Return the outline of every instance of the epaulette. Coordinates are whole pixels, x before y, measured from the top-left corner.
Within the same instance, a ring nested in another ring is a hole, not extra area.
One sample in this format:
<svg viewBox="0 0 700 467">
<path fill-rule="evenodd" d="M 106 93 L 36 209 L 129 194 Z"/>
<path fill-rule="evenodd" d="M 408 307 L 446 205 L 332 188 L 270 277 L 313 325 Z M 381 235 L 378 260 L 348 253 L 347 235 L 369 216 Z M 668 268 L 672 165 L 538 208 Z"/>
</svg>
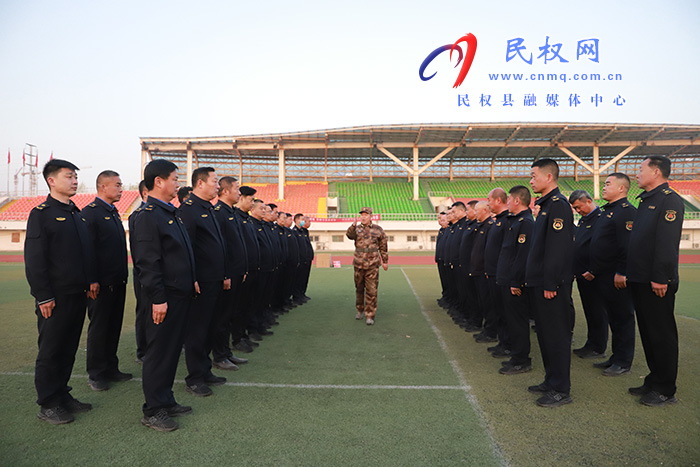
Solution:
<svg viewBox="0 0 700 467">
<path fill-rule="evenodd" d="M 519 222 L 523 222 L 524 220 L 523 216 L 522 218 L 521 216 L 518 220 Z"/>
<path fill-rule="evenodd" d="M 93 208 L 97 206 L 95 202 L 91 203 L 87 206 Z"/>
<path fill-rule="evenodd" d="M 39 205 L 34 208 L 38 210 L 40 211 L 44 209 L 44 208 L 48 206 L 47 205 L 46 203 L 43 203 Z"/>
<path fill-rule="evenodd" d="M 552 197 L 552 201 L 558 201 L 559 199 L 560 198 L 556 195 Z"/>
<path fill-rule="evenodd" d="M 149 204 L 144 207 L 145 210 L 149 211 L 153 210 L 154 206 L 155 205 Z"/>
<path fill-rule="evenodd" d="M 218 205 L 214 207 L 215 212 L 216 211 L 219 211 L 221 207 L 222 206 Z"/>
<path fill-rule="evenodd" d="M 668 194 L 674 193 L 674 190 L 673 190 L 669 188 L 667 189 L 663 189 L 662 192 L 666 195 L 670 195 Z"/>
<path fill-rule="evenodd" d="M 630 204 L 628 203 L 622 203 L 622 207 L 625 208 L 630 207 Z"/>
<path fill-rule="evenodd" d="M 193 201 L 190 199 L 189 199 L 185 201 L 184 204 L 191 205 L 193 204 Z"/>
</svg>

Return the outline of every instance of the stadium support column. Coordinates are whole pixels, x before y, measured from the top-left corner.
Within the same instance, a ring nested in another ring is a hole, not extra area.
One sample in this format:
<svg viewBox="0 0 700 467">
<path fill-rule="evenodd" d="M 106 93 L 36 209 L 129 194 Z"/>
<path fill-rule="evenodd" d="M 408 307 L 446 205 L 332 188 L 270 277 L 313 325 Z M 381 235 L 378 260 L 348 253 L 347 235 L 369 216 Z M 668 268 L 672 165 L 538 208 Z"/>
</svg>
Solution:
<svg viewBox="0 0 700 467">
<path fill-rule="evenodd" d="M 596 143 L 593 147 L 593 172 L 594 194 L 594 199 L 600 199 L 600 168 L 599 147 Z"/>
<path fill-rule="evenodd" d="M 595 176 L 593 167 L 592 167 L 567 148 L 563 146 L 557 146 L 559 149 L 570 157 L 576 162 Z M 594 193 L 594 199 L 599 199 L 598 192 Z M 597 147 L 595 147 L 594 154 L 598 155 L 597 154 Z"/>
<path fill-rule="evenodd" d="M 187 149 L 187 184 L 191 183 L 193 170 L 193 151 L 189 143 L 188 142 Z"/>
<path fill-rule="evenodd" d="M 419 173 L 418 169 L 419 159 L 419 148 L 415 145 L 413 148 L 413 200 L 416 201 L 419 199 Z"/>
<path fill-rule="evenodd" d="M 279 165 L 278 188 L 278 199 L 283 201 L 284 197 L 285 170 L 284 148 L 278 148 L 279 161 Z"/>
<path fill-rule="evenodd" d="M 144 171 L 145 167 L 149 161 L 148 162 L 149 156 L 149 151 L 144 147 L 146 146 L 142 146 L 141 159 L 141 178 L 143 181 L 144 175 Z"/>
</svg>

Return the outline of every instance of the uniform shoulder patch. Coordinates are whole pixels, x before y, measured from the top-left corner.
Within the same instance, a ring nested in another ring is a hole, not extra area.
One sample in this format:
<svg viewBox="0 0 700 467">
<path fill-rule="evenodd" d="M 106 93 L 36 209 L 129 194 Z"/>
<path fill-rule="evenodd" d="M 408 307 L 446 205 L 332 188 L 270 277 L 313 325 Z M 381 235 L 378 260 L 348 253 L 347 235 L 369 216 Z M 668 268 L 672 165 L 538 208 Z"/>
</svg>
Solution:
<svg viewBox="0 0 700 467">
<path fill-rule="evenodd" d="M 526 234 L 520 234 L 518 238 L 518 243 L 522 244 L 525 243 L 526 239 Z"/>
<path fill-rule="evenodd" d="M 47 207 L 48 206 L 44 203 L 40 204 L 34 208 L 40 211 Z"/>
<path fill-rule="evenodd" d="M 664 218 L 666 221 L 671 222 L 675 221 L 677 217 L 677 212 L 674 210 L 667 210 L 665 215 Z"/>
<path fill-rule="evenodd" d="M 558 231 L 563 229 L 564 223 L 563 219 L 559 218 L 555 218 L 552 225 L 554 229 Z"/>
<path fill-rule="evenodd" d="M 626 208 L 630 206 L 630 204 L 628 203 L 623 203 L 622 206 L 624 208 Z"/>
<path fill-rule="evenodd" d="M 184 204 L 191 205 L 193 204 L 193 201 L 191 199 L 187 199 L 189 200 L 186 200 Z"/>
<path fill-rule="evenodd" d="M 668 195 L 674 192 L 672 189 L 663 189 L 662 192 L 666 195 Z"/>
<path fill-rule="evenodd" d="M 626 230 L 631 231 L 633 227 L 633 221 L 627 221 L 625 225 Z"/>
<path fill-rule="evenodd" d="M 89 207 L 93 208 L 97 206 L 95 202 L 88 204 L 88 208 Z"/>
</svg>

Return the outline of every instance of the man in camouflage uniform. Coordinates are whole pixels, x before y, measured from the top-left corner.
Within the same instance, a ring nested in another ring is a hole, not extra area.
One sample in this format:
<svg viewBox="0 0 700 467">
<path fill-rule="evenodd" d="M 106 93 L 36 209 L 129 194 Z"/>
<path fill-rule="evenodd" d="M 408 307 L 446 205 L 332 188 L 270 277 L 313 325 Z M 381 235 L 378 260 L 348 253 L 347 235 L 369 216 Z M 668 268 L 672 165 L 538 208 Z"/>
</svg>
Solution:
<svg viewBox="0 0 700 467">
<path fill-rule="evenodd" d="M 380 226 L 371 223 L 372 208 L 365 207 L 360 210 L 360 221 L 353 224 L 347 229 L 346 236 L 350 239 L 355 241 L 355 251 L 353 263 L 354 267 L 354 278 L 356 290 L 356 304 L 357 312 L 356 319 L 361 320 L 364 312 L 367 326 L 374 324 L 374 317 L 376 313 L 379 276 L 378 270 L 380 263 L 386 272 L 388 268 L 387 237 L 383 230 Z"/>
</svg>

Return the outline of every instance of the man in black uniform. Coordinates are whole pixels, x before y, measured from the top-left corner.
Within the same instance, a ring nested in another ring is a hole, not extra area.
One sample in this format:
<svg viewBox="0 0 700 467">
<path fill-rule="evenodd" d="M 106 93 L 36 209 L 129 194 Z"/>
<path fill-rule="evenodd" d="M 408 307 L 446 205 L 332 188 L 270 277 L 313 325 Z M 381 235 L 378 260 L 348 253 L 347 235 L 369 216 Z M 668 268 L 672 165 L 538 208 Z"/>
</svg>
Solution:
<svg viewBox="0 0 700 467">
<path fill-rule="evenodd" d="M 122 198 L 122 183 L 118 173 L 108 170 L 100 173 L 97 178 L 97 198 L 82 211 L 95 248 L 97 276 L 100 286 L 100 292 L 97 298 L 88 300 L 88 316 L 90 320 L 87 341 L 87 360 L 88 384 L 92 390 L 101 391 L 108 389 L 111 381 L 126 381 L 132 378 L 131 374 L 119 371 L 117 352 L 123 319 L 128 274 L 126 240 L 125 233 L 119 213 L 114 204 Z"/>
<path fill-rule="evenodd" d="M 132 234 L 137 247 L 132 253 L 144 295 L 151 312 L 146 324 L 147 346 L 143 361 L 143 390 L 145 398 L 142 424 L 159 431 L 172 431 L 180 427 L 171 417 L 191 413 L 191 407 L 177 405 L 172 389 L 179 358 L 185 338 L 186 327 L 195 293 L 199 293 L 199 286 L 196 282 L 194 256 L 187 231 L 175 207 L 169 202 L 176 196 L 179 184 L 176 164 L 164 159 L 155 159 L 144 168 L 144 178 L 149 194 L 147 204 L 136 218 Z"/>
<path fill-rule="evenodd" d="M 186 391 L 198 397 L 204 397 L 214 394 L 209 386 L 220 385 L 226 383 L 226 378 L 214 376 L 211 371 L 212 363 L 209 356 L 212 346 L 214 330 L 216 306 L 222 291 L 231 289 L 231 280 L 227 275 L 225 242 L 219 225 L 214 215 L 214 208 L 211 202 L 218 194 L 219 186 L 217 174 L 212 167 L 199 167 L 192 172 L 193 191 L 180 207 L 180 214 L 192 244 L 196 268 L 196 275 L 201 292 L 195 301 L 188 323 L 185 341 L 185 355 L 188 371 L 186 379 Z"/>
<path fill-rule="evenodd" d="M 479 332 L 482 330 L 483 318 L 477 296 L 476 285 L 471 270 L 471 258 L 476 232 L 476 228 L 477 222 L 475 208 L 477 201 L 473 200 L 467 203 L 466 210 L 466 221 L 459 247 L 459 262 L 461 269 L 458 274 L 462 280 L 458 282 L 461 292 L 460 297 L 462 314 L 467 323 L 461 326 L 468 332 Z"/>
<path fill-rule="evenodd" d="M 140 364 L 143 363 L 143 358 L 147 345 L 145 320 L 149 319 L 149 310 L 144 305 L 148 299 L 143 298 L 143 293 L 138 276 L 138 271 L 135 263 L 133 266 L 133 284 L 136 301 L 135 314 L 135 335 L 137 347 L 136 350 L 136 362 Z M 128 221 L 129 227 L 129 237 L 130 251 L 133 257 L 136 244 L 133 240 L 133 234 L 136 217 L 141 213 L 147 204 L 148 192 L 145 185 L 145 181 L 143 179 L 139 184 L 139 191 L 142 201 L 139 207 L 129 215 Z"/>
<path fill-rule="evenodd" d="M 310 299 L 305 293 L 308 282 L 311 263 L 313 259 L 314 253 L 309 240 L 307 227 L 308 223 L 307 217 L 298 212 L 294 217 L 294 225 L 293 230 L 299 247 L 300 261 L 300 265 L 297 269 L 296 278 L 294 282 L 293 295 L 293 302 L 297 305 L 301 305 L 305 303 Z"/>
<path fill-rule="evenodd" d="M 484 254 L 484 265 L 491 301 L 490 308 L 486 312 L 483 332 L 475 336 L 476 342 L 491 342 L 500 341 L 507 347 L 508 338 L 504 315 L 504 309 L 502 288 L 497 285 L 497 267 L 502 245 L 504 234 L 507 228 L 506 216 L 508 215 L 507 202 L 507 193 L 501 188 L 494 188 L 488 195 L 488 206 L 494 218 L 494 222 L 490 229 L 486 242 Z"/>
<path fill-rule="evenodd" d="M 37 402 L 41 407 L 38 418 L 52 424 L 64 424 L 74 421 L 73 414 L 90 411 L 93 406 L 78 401 L 71 396 L 68 384 L 74 363 L 86 312 L 87 297 L 96 298 L 99 291 L 94 263 L 94 253 L 86 222 L 78 209 L 70 199 L 77 191 L 78 183 L 75 165 L 65 160 L 53 159 L 44 166 L 43 175 L 51 191 L 46 201 L 33 209 L 28 219 L 24 253 L 26 274 L 31 294 L 35 299 L 38 330 L 38 352 L 35 369 L 35 385 L 38 397 Z"/>
<path fill-rule="evenodd" d="M 565 197 L 561 195 L 557 185 L 559 172 L 558 164 L 553 159 L 538 159 L 532 166 L 530 183 L 534 192 L 543 195 L 535 202 L 540 208 L 533 232 L 531 248 L 528 257 L 526 269 L 526 287 L 528 287 L 534 313 L 537 334 L 545 371 L 545 379 L 543 383 L 528 388 L 531 392 L 544 393 L 537 401 L 538 406 L 555 407 L 572 402 L 570 391 L 571 340 L 574 313 L 571 298 L 573 276 L 572 267 L 574 245 L 573 240 L 573 215 L 571 207 Z"/>
<path fill-rule="evenodd" d="M 509 190 L 507 201 L 508 214 L 505 221 L 505 230 L 497 267 L 497 282 L 502 292 L 508 339 L 505 343 L 501 341 L 493 350 L 493 357 L 510 357 L 499 371 L 502 374 L 511 375 L 529 372 L 532 368 L 530 353 L 530 326 L 529 321 L 531 314 L 529 291 L 525 286 L 526 266 L 532 240 L 532 233 L 534 229 L 534 219 L 530 210 L 531 194 L 526 186 L 515 186 Z"/>
<path fill-rule="evenodd" d="M 464 300 L 466 300 L 466 278 L 467 274 L 461 266 L 460 259 L 460 248 L 463 236 L 467 230 L 466 206 L 460 200 L 452 205 L 448 212 L 448 217 L 451 224 L 448 230 L 445 248 L 445 259 L 450 287 L 450 295 L 448 308 L 448 312 L 455 323 L 460 326 L 466 326 L 467 322 L 462 305 Z"/>
<path fill-rule="evenodd" d="M 594 229 L 590 257 L 590 266 L 585 277 L 593 279 L 607 315 L 612 335 L 612 354 L 609 360 L 593 364 L 598 368 L 603 368 L 602 374 L 606 376 L 617 376 L 629 373 L 634 356 L 635 340 L 634 307 L 626 282 L 627 261 L 629 237 L 633 228 L 633 222 L 636 210 L 627 199 L 630 182 L 628 175 L 620 173 L 614 173 L 607 177 L 603 188 L 602 197 L 609 203 L 603 206 L 602 214 Z"/>
<path fill-rule="evenodd" d="M 594 229 L 601 216 L 601 212 L 598 206 L 594 203 L 590 194 L 584 190 L 576 190 L 569 196 L 569 201 L 572 206 L 581 217 L 575 231 L 574 273 L 587 324 L 587 340 L 583 346 L 573 350 L 574 354 L 584 359 L 605 358 L 608 336 L 608 323 L 607 314 L 597 287 L 597 279 L 590 272 L 590 259 Z"/>
<path fill-rule="evenodd" d="M 236 306 L 241 312 L 241 320 L 238 326 L 232 326 L 232 341 L 233 349 L 249 353 L 260 344 L 250 339 L 249 332 L 253 332 L 252 328 L 256 302 L 257 284 L 259 279 L 260 259 L 260 251 L 257 236 L 257 230 L 253 223 L 249 213 L 252 207 L 256 190 L 248 186 L 240 186 L 241 196 L 234 209 L 236 220 L 240 228 L 245 247 L 248 269 Z"/>
<path fill-rule="evenodd" d="M 250 213 L 252 225 L 254 226 L 260 254 L 259 277 L 256 289 L 254 293 L 252 322 L 249 326 L 249 337 L 255 341 L 262 341 L 262 336 L 273 335 L 272 331 L 268 330 L 266 321 L 268 317 L 269 292 L 268 288 L 272 283 L 277 265 L 275 255 L 275 249 L 270 229 L 264 219 L 269 208 L 261 199 L 255 199 Z"/>
<path fill-rule="evenodd" d="M 248 272 L 247 252 L 240 226 L 233 207 L 240 200 L 240 191 L 237 179 L 229 176 L 223 176 L 219 181 L 218 203 L 214 209 L 214 214 L 221 228 L 226 248 L 226 262 L 229 275 L 231 279 L 231 286 L 229 290 L 223 290 L 217 305 L 216 321 L 214 331 L 212 354 L 215 367 L 226 370 L 238 370 L 237 364 L 248 363 L 247 359 L 237 357 L 232 353 L 230 345 L 231 336 L 234 332 L 238 335 L 240 331 L 242 321 L 242 310 L 238 308 L 242 287 Z"/>
<path fill-rule="evenodd" d="M 444 264 L 444 248 L 445 232 L 447 231 L 449 224 L 446 218 L 446 213 L 441 211 L 438 215 L 438 223 L 440 227 L 436 237 L 435 248 L 435 257 L 434 257 L 438 270 L 441 286 L 441 297 L 437 301 L 439 306 L 444 306 L 447 295 L 447 288 L 448 290 L 446 272 Z"/>
<path fill-rule="evenodd" d="M 314 250 L 311 243 L 309 229 L 311 225 L 310 217 L 304 215 L 302 220 L 303 224 L 299 223 L 299 228 L 304 236 L 305 254 L 305 261 L 302 265 L 302 272 L 303 276 L 302 283 L 301 297 L 304 302 L 308 302 L 310 298 L 306 293 L 310 277 L 310 272 L 313 260 L 315 256 Z"/>
<path fill-rule="evenodd" d="M 474 309 L 475 320 L 480 326 L 483 322 L 487 312 L 492 306 L 492 299 L 486 276 L 484 264 L 485 252 L 487 238 L 494 223 L 489 210 L 487 201 L 479 201 L 475 206 L 475 223 L 473 229 L 473 235 L 474 239 L 473 243 L 470 266 L 470 276 L 474 285 L 475 295 L 476 301 Z M 476 341 L 480 343 L 489 342 L 494 342 L 496 335 L 490 336 L 482 332 L 474 335 Z"/>
<path fill-rule="evenodd" d="M 684 215 L 684 205 L 681 197 L 669 187 L 667 182 L 671 172 L 671 160 L 662 156 L 650 156 L 642 162 L 637 178 L 638 186 L 646 191 L 638 196 L 640 200 L 629 242 L 627 265 L 627 278 L 632 294 L 641 339 L 650 373 L 646 377 L 642 386 L 628 389 L 630 393 L 641 397 L 640 402 L 649 406 L 661 406 L 678 402 L 675 397 L 678 366 L 678 334 L 674 315 L 675 295 L 678 289 L 678 253 Z"/>
</svg>

